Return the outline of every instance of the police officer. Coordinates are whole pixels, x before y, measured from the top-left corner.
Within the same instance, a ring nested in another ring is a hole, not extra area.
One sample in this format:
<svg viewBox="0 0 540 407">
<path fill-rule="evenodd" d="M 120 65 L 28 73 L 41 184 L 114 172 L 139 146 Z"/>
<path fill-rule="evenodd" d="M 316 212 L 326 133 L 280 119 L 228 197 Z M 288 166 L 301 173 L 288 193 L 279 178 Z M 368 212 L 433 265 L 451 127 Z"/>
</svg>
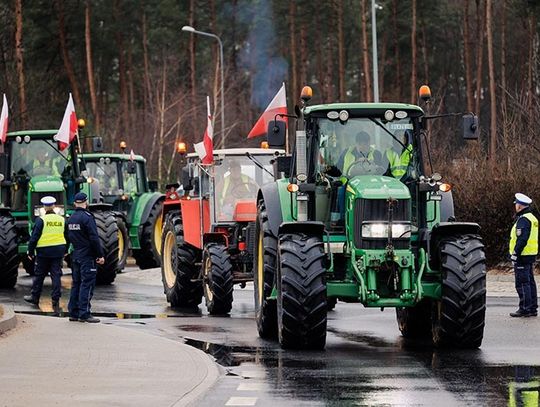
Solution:
<svg viewBox="0 0 540 407">
<path fill-rule="evenodd" d="M 45 196 L 40 200 L 45 209 L 45 214 L 41 217 L 36 219 L 29 242 L 27 254 L 28 258 L 33 262 L 35 256 L 35 274 L 30 295 L 24 296 L 24 300 L 34 305 L 38 305 L 42 290 L 45 277 L 49 272 L 52 282 L 52 291 L 51 296 L 53 309 L 55 313 L 59 313 L 59 301 L 61 294 L 62 259 L 66 251 L 65 228 L 65 222 L 63 217 L 54 212 L 54 206 L 56 199 L 51 196 Z M 37 256 L 34 255 L 37 250 Z"/>
<path fill-rule="evenodd" d="M 70 316 L 69 321 L 76 321 L 94 323 L 100 323 L 99 319 L 92 316 L 90 312 L 91 307 L 90 303 L 95 285 L 97 272 L 96 263 L 102 265 L 104 262 L 103 252 L 99 238 L 96 224 L 93 216 L 87 209 L 87 194 L 80 192 L 74 196 L 75 211 L 68 221 L 68 240 L 73 246 L 74 250 L 72 254 L 72 286 L 70 300 L 68 306 Z"/>
<path fill-rule="evenodd" d="M 538 305 L 537 298 L 537 291 L 533 273 L 533 267 L 538 250 L 538 219 L 530 212 L 530 206 L 532 199 L 521 193 L 515 193 L 515 202 L 516 220 L 511 230 L 509 250 L 511 260 L 514 266 L 515 278 L 515 286 L 520 299 L 519 304 L 519 309 L 515 312 L 510 313 L 510 317 L 536 317 Z"/>
</svg>

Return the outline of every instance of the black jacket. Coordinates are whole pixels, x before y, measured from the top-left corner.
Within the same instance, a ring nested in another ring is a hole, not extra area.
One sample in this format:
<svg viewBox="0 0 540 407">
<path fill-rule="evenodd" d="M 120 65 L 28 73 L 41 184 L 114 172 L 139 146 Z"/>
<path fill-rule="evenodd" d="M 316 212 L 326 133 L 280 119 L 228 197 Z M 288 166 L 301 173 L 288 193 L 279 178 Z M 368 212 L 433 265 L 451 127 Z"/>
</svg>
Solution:
<svg viewBox="0 0 540 407">
<path fill-rule="evenodd" d="M 76 208 L 75 212 L 70 217 L 67 222 L 68 226 L 68 241 L 72 244 L 74 249 L 73 254 L 73 259 L 79 259 L 90 258 L 94 260 L 103 256 L 103 251 L 99 237 L 97 227 L 93 215 L 83 208 Z"/>
</svg>

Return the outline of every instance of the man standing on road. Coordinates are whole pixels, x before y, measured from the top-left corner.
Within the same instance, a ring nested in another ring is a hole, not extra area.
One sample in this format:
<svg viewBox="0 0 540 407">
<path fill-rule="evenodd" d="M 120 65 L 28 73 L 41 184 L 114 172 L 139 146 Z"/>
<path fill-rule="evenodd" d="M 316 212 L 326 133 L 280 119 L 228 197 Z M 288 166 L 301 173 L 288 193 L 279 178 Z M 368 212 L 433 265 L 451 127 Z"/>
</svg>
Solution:
<svg viewBox="0 0 540 407">
<path fill-rule="evenodd" d="M 68 219 L 68 241 L 73 244 L 74 250 L 72 254 L 72 288 L 68 307 L 70 316 L 69 321 L 76 321 L 94 323 L 100 323 L 99 319 L 92 316 L 90 312 L 91 307 L 90 303 L 95 285 L 97 272 L 96 263 L 101 265 L 104 264 L 103 252 L 99 238 L 96 224 L 92 214 L 87 209 L 87 194 L 80 192 L 74 196 L 75 213 Z"/>
<path fill-rule="evenodd" d="M 54 206 L 56 199 L 51 196 L 45 196 L 40 200 L 45 210 L 45 214 L 41 217 L 36 218 L 31 237 L 28 244 L 27 256 L 31 261 L 35 260 L 34 270 L 35 274 L 30 295 L 23 296 L 25 301 L 38 306 L 46 274 L 50 274 L 52 282 L 52 291 L 51 295 L 53 311 L 56 313 L 60 313 L 59 302 L 61 291 L 62 261 L 66 250 L 65 229 L 65 222 L 63 217 L 54 212 Z M 34 255 L 37 250 L 37 257 Z"/>
<path fill-rule="evenodd" d="M 516 219 L 511 231 L 509 250 L 515 274 L 515 286 L 520 299 L 519 304 L 519 309 L 515 312 L 510 313 L 510 317 L 536 317 L 538 305 L 536 284 L 534 278 L 534 264 L 538 250 L 538 233 L 539 229 L 538 220 L 530 211 L 530 206 L 532 199 L 521 193 L 515 193 L 515 203 Z"/>
</svg>

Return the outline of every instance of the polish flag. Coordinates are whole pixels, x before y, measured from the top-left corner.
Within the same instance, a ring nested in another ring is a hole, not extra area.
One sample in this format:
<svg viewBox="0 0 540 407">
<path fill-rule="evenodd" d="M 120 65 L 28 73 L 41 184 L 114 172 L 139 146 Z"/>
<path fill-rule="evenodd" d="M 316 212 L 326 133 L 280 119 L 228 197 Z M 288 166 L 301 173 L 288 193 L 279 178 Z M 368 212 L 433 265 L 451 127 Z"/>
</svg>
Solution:
<svg viewBox="0 0 540 407">
<path fill-rule="evenodd" d="M 70 92 L 68 102 L 60 128 L 56 136 L 56 140 L 58 141 L 60 150 L 66 149 L 71 143 L 75 137 L 78 133 L 78 125 L 73 100 Z"/>
<path fill-rule="evenodd" d="M 1 112 L 0 117 L 0 142 L 5 143 L 7 137 L 8 121 L 8 107 L 7 100 L 5 94 L 3 96 L 3 103 Z"/>
<path fill-rule="evenodd" d="M 202 142 L 194 144 L 195 151 L 199 156 L 203 164 L 212 164 L 213 160 L 213 129 L 211 112 L 210 107 L 210 100 L 208 95 L 207 97 L 207 127 Z"/>
<path fill-rule="evenodd" d="M 266 109 L 251 130 L 248 135 L 248 139 L 264 135 L 266 135 L 267 131 L 268 123 L 273 120 L 277 114 L 287 114 L 286 91 L 284 82 L 282 86 L 278 92 L 274 97 Z M 279 118 L 281 119 L 287 122 L 287 118 Z"/>
<path fill-rule="evenodd" d="M 135 159 L 135 154 L 132 148 L 130 152 L 129 159 L 130 161 L 134 161 Z"/>
</svg>

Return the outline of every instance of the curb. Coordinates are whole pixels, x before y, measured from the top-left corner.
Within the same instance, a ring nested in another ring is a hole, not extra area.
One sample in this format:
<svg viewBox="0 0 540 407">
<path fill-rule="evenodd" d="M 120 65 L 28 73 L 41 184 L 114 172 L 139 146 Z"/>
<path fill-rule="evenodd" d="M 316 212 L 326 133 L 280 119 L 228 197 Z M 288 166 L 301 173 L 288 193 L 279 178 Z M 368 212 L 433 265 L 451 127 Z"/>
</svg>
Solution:
<svg viewBox="0 0 540 407">
<path fill-rule="evenodd" d="M 0 304 L 0 310 L 3 310 L 3 312 L 0 316 L 0 334 L 4 333 L 11 329 L 15 328 L 17 321 L 16 316 L 14 312 L 12 307 L 8 307 Z"/>
</svg>

